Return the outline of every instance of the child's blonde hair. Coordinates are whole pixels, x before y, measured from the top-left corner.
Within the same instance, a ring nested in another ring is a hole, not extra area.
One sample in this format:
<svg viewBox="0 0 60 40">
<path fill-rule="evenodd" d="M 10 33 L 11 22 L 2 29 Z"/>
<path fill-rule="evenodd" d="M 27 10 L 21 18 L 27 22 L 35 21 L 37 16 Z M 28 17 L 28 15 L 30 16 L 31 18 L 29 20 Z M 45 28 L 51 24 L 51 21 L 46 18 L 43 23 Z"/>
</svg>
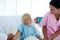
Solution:
<svg viewBox="0 0 60 40">
<path fill-rule="evenodd" d="M 30 17 L 31 19 L 31 15 L 29 13 L 25 13 L 22 17 L 22 23 L 25 24 L 24 21 L 26 18 Z"/>
</svg>

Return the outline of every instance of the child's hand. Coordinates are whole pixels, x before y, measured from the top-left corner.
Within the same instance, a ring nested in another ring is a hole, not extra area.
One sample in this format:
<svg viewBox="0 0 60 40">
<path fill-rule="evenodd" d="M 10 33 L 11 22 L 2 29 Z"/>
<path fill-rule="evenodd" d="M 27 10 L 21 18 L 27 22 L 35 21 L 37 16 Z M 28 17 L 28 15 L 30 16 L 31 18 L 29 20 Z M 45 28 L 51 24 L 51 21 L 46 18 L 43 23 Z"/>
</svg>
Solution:
<svg viewBox="0 0 60 40">
<path fill-rule="evenodd" d="M 13 40 L 11 39 L 15 36 L 11 33 L 7 35 L 9 36 L 8 37 L 7 40 Z"/>
</svg>

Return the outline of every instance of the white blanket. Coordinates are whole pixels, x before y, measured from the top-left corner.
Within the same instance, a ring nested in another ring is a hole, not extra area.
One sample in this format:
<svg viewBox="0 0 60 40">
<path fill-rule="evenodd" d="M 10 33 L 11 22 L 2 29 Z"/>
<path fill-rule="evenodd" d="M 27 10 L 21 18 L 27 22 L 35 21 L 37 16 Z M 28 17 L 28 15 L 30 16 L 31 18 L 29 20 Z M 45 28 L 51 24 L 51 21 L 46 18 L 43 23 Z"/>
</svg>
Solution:
<svg viewBox="0 0 60 40">
<path fill-rule="evenodd" d="M 29 37 L 28 37 L 25 39 L 23 40 L 40 40 L 36 38 L 37 37 L 31 36 Z"/>
<path fill-rule="evenodd" d="M 36 24 L 34 23 L 37 33 L 40 35 L 41 39 L 44 39 L 43 31 L 42 30 L 42 26 L 40 24 Z"/>
<path fill-rule="evenodd" d="M 0 40 L 7 40 L 7 35 L 6 35 L 2 33 L 0 33 Z"/>
</svg>

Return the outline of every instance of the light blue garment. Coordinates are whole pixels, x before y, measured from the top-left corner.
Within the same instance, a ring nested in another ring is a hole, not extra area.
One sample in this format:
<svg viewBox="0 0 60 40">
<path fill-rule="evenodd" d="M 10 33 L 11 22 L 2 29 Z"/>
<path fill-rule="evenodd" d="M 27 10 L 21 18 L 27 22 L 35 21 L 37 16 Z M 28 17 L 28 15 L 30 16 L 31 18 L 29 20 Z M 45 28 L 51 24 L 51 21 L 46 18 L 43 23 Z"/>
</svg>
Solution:
<svg viewBox="0 0 60 40">
<path fill-rule="evenodd" d="M 21 32 L 22 33 L 20 37 L 20 40 L 23 40 L 28 37 L 31 36 L 39 37 L 39 36 L 36 31 L 34 25 L 30 25 L 29 27 L 23 24 L 21 24 L 18 29 L 20 33 Z"/>
</svg>

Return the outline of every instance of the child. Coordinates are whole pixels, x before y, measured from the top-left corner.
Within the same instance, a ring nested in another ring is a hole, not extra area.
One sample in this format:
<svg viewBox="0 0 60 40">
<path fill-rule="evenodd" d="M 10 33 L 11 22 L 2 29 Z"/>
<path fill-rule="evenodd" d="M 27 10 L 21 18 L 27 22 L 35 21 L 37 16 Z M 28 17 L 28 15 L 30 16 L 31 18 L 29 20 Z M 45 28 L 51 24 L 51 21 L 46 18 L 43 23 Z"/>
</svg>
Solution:
<svg viewBox="0 0 60 40">
<path fill-rule="evenodd" d="M 35 29 L 33 23 L 32 25 L 32 20 L 30 14 L 27 13 L 23 15 L 22 18 L 22 24 L 19 26 L 17 34 L 14 36 L 13 40 L 16 40 L 19 36 L 20 38 L 20 40 L 23 40 L 31 36 L 33 36 L 39 39 L 40 40 L 40 37 L 37 33 Z"/>
<path fill-rule="evenodd" d="M 50 4 L 50 12 L 47 13 L 43 18 L 40 24 L 43 26 L 43 30 L 44 36 L 45 39 L 43 40 L 56 40 L 60 40 L 60 25 L 57 24 L 60 24 L 59 20 L 60 22 L 60 0 L 51 0 L 49 6 Z M 57 38 L 58 39 L 56 39 L 56 38 Z"/>
</svg>

